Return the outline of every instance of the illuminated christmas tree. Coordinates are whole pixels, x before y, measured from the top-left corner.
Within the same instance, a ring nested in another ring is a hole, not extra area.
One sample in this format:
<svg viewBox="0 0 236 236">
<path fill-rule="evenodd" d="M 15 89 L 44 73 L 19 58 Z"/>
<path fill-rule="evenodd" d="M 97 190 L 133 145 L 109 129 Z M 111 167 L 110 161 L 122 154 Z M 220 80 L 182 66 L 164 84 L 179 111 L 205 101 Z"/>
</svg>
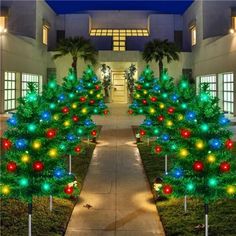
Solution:
<svg viewBox="0 0 236 236">
<path fill-rule="evenodd" d="M 142 73 L 138 80 L 138 81 L 135 82 L 135 89 L 133 97 L 133 102 L 129 107 L 128 113 L 130 114 L 139 115 L 144 115 L 148 118 L 154 111 L 153 105 L 152 107 L 153 101 L 150 99 L 152 98 L 150 95 L 151 91 L 156 88 L 157 83 L 157 79 L 154 77 L 154 73 L 153 72 L 148 65 L 147 65 L 145 69 Z"/>
<path fill-rule="evenodd" d="M 75 179 L 73 175 L 68 175 L 65 169 L 66 169 L 65 163 L 61 156 L 65 153 L 59 149 L 60 141 L 57 131 L 54 127 L 54 123 L 52 120 L 52 113 L 48 110 L 41 111 L 42 98 L 37 94 L 35 85 L 30 83 L 29 86 L 29 91 L 25 98 L 20 98 L 16 114 L 13 115 L 8 121 L 8 128 L 4 135 L 2 142 L 2 148 L 5 152 L 1 157 L 1 174 L 0 193 L 2 198 L 14 198 L 29 202 L 29 220 L 31 220 L 32 208 L 32 200 L 34 196 L 51 196 L 64 197 L 76 192 L 77 192 L 77 188 Z"/>
<path fill-rule="evenodd" d="M 183 118 L 180 122 L 174 138 L 176 147 L 176 157 L 173 162 L 173 167 L 168 176 L 164 176 L 163 193 L 167 195 L 171 195 L 175 197 L 179 197 L 188 196 L 202 199 L 205 205 L 205 218 L 206 220 L 205 235 L 208 235 L 208 204 L 218 199 L 227 198 L 232 198 L 236 196 L 236 172 L 234 165 L 232 165 L 232 155 L 231 150 L 233 147 L 233 142 L 230 138 L 231 134 L 227 127 L 229 121 L 220 111 L 217 98 L 213 98 L 207 90 L 208 85 L 204 84 L 201 88 L 199 94 L 187 105 L 183 114 Z"/>
<path fill-rule="evenodd" d="M 91 115 L 95 115 L 108 114 L 108 110 L 107 107 L 104 102 L 103 98 L 102 89 L 103 89 L 101 81 L 98 79 L 91 66 L 88 66 L 86 70 L 83 72 L 83 76 L 82 77 L 79 81 L 79 84 L 87 91 L 88 107 L 90 116 Z"/>
</svg>

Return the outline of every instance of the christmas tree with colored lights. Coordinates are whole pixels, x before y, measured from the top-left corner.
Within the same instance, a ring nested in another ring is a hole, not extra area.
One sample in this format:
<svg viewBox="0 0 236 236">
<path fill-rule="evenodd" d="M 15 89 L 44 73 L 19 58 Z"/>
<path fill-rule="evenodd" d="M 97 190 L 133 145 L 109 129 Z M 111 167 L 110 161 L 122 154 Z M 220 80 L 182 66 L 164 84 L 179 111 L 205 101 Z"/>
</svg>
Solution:
<svg viewBox="0 0 236 236">
<path fill-rule="evenodd" d="M 208 235 L 208 204 L 218 199 L 229 198 L 234 198 L 236 195 L 236 170 L 234 165 L 231 151 L 233 147 L 233 142 L 230 138 L 231 134 L 227 127 L 229 120 L 222 114 L 218 105 L 218 99 L 211 96 L 208 90 L 208 85 L 203 84 L 198 95 L 192 99 L 192 102 L 188 104 L 183 113 L 183 119 L 180 121 L 174 138 L 176 147 L 175 153 L 176 157 L 173 162 L 173 166 L 169 174 L 163 177 L 163 185 L 162 190 L 164 194 L 179 197 L 187 196 L 199 198 L 204 202 L 205 208 L 205 218 L 206 220 L 205 235 Z"/>
<path fill-rule="evenodd" d="M 57 148 L 60 143 L 60 139 L 52 121 L 52 116 L 49 110 L 41 111 L 42 98 L 37 94 L 35 85 L 31 82 L 29 85 L 29 91 L 25 97 L 19 99 L 19 105 L 16 113 L 8 121 L 8 128 L 4 135 L 2 142 L 2 148 L 4 152 L 1 159 L 1 181 L 0 188 L 1 197 L 6 198 L 15 198 L 26 201 L 32 206 L 32 198 L 35 196 L 47 196 L 51 195 L 60 197 L 64 197 L 68 194 L 72 194 L 76 185 L 73 175 L 68 175 L 65 170 L 65 162 L 60 156 L 64 154 Z"/>
<path fill-rule="evenodd" d="M 159 89 L 157 84 L 157 80 L 154 76 L 154 74 L 152 70 L 150 68 L 148 64 L 146 67 L 139 78 L 135 83 L 135 89 L 133 97 L 133 102 L 129 107 L 128 113 L 130 114 L 139 115 L 144 115 L 148 117 L 155 112 L 155 111 L 152 105 L 154 101 L 152 101 L 152 97 L 150 95 L 151 91 L 157 89 Z"/>
<path fill-rule="evenodd" d="M 87 91 L 88 107 L 90 116 L 91 115 L 99 115 L 103 114 L 107 115 L 108 114 L 108 110 L 107 107 L 104 102 L 103 98 L 102 89 L 103 89 L 101 81 L 98 79 L 94 71 L 91 66 L 88 66 L 86 70 L 83 72 L 83 76 L 82 77 L 79 81 L 79 84 Z"/>
</svg>

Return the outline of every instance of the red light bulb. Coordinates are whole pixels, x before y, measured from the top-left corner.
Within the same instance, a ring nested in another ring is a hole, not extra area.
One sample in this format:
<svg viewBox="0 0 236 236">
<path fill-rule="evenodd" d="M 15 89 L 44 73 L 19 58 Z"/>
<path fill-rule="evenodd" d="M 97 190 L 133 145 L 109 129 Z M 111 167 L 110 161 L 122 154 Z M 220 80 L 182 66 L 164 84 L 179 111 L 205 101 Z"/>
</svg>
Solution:
<svg viewBox="0 0 236 236">
<path fill-rule="evenodd" d="M 69 108 L 68 107 L 64 107 L 63 109 L 62 107 L 62 112 L 65 114 L 69 112 Z"/>
<path fill-rule="evenodd" d="M 175 110 L 174 107 L 169 107 L 168 110 L 168 114 L 173 114 Z"/>
<path fill-rule="evenodd" d="M 95 100 L 91 99 L 89 103 L 92 105 L 95 103 Z"/>
<path fill-rule="evenodd" d="M 75 115 L 75 116 L 72 117 L 72 119 L 74 122 L 78 122 L 79 121 L 79 117 Z"/>
<path fill-rule="evenodd" d="M 191 131 L 187 129 L 181 129 L 181 131 L 180 132 L 182 137 L 185 138 L 189 138 L 191 135 Z"/>
<path fill-rule="evenodd" d="M 157 100 L 157 98 L 155 97 L 151 97 L 151 101 L 154 102 L 158 101 Z"/>
<path fill-rule="evenodd" d="M 2 141 L 2 148 L 5 150 L 9 150 L 11 148 L 12 144 L 10 140 L 4 138 Z"/>
<path fill-rule="evenodd" d="M 100 86 L 99 85 L 95 85 L 95 89 L 98 90 L 100 89 Z"/>
<path fill-rule="evenodd" d="M 162 150 L 161 146 L 156 146 L 155 148 L 155 152 L 158 153 L 160 153 Z"/>
<path fill-rule="evenodd" d="M 86 100 L 86 98 L 85 97 L 81 97 L 80 100 L 81 102 L 85 102 Z"/>
<path fill-rule="evenodd" d="M 104 115 L 106 115 L 110 112 L 108 110 L 104 110 Z"/>
<path fill-rule="evenodd" d="M 145 99 L 143 99 L 142 102 L 145 106 L 147 104 L 147 100 Z"/>
<path fill-rule="evenodd" d="M 142 86 L 141 85 L 137 85 L 137 90 L 143 89 L 142 88 Z"/>
<path fill-rule="evenodd" d="M 54 129 L 49 129 L 46 133 L 46 137 L 49 138 L 54 138 L 56 135 L 56 130 Z"/>
<path fill-rule="evenodd" d="M 164 121 L 164 116 L 161 115 L 157 117 L 157 120 L 161 122 Z"/>
<path fill-rule="evenodd" d="M 81 149 L 81 148 L 78 144 L 74 149 L 75 152 L 80 153 Z"/>
<path fill-rule="evenodd" d="M 64 192 L 69 195 L 73 193 L 74 190 L 73 187 L 67 186 L 64 188 Z"/>
<path fill-rule="evenodd" d="M 133 114 L 133 110 L 129 109 L 128 111 L 128 115 L 129 113 L 130 115 Z"/>
<path fill-rule="evenodd" d="M 164 185 L 163 188 L 163 193 L 167 195 L 172 194 L 173 190 L 172 186 L 170 185 Z"/>
<path fill-rule="evenodd" d="M 92 130 L 91 133 L 92 136 L 96 136 L 97 135 L 97 131 L 96 130 Z"/>
<path fill-rule="evenodd" d="M 7 163 L 7 171 L 10 172 L 15 172 L 17 168 L 17 166 L 15 162 L 11 161 L 12 162 Z"/>
<path fill-rule="evenodd" d="M 203 162 L 199 161 L 195 161 L 193 165 L 193 169 L 198 172 L 199 172 L 203 171 L 204 167 L 204 166 Z"/>
<path fill-rule="evenodd" d="M 33 170 L 34 170 L 38 172 L 43 170 L 44 168 L 44 164 L 40 161 L 35 161 L 33 164 Z"/>
<path fill-rule="evenodd" d="M 231 139 L 227 139 L 229 140 L 226 140 L 225 145 L 227 149 L 232 149 L 233 147 L 233 141 Z"/>
<path fill-rule="evenodd" d="M 144 136 L 146 133 L 146 131 L 144 130 L 140 130 L 139 132 L 141 136 Z"/>
<path fill-rule="evenodd" d="M 220 171 L 222 172 L 226 172 L 230 171 L 231 167 L 229 163 L 227 162 L 222 162 L 220 165 Z"/>
</svg>

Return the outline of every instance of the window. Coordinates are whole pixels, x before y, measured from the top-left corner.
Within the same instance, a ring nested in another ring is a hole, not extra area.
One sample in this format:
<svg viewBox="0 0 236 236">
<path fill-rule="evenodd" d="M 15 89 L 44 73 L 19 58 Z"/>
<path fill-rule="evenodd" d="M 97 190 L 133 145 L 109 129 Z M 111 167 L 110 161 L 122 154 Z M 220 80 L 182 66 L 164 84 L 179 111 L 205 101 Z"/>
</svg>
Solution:
<svg viewBox="0 0 236 236">
<path fill-rule="evenodd" d="M 13 72 L 5 72 L 4 75 L 4 111 L 8 111 L 13 110 L 16 108 L 16 74 Z"/>
<path fill-rule="evenodd" d="M 0 16 L 0 30 L 1 34 L 3 31 L 5 33 L 7 31 L 6 26 L 6 17 L 4 16 Z"/>
<path fill-rule="evenodd" d="M 191 36 L 191 44 L 192 46 L 196 45 L 196 25 L 194 25 L 190 28 Z"/>
<path fill-rule="evenodd" d="M 217 90 L 216 75 L 207 75 L 203 76 L 200 76 L 200 84 L 204 83 L 208 83 L 209 85 L 209 90 L 212 96 L 216 97 L 217 95 Z"/>
<path fill-rule="evenodd" d="M 48 43 L 48 33 L 49 29 L 47 25 L 43 25 L 43 44 L 47 45 Z"/>
<path fill-rule="evenodd" d="M 223 111 L 229 113 L 234 113 L 234 79 L 233 73 L 226 73 L 224 74 L 223 75 Z"/>
<path fill-rule="evenodd" d="M 57 42 L 58 44 L 61 40 L 65 39 L 65 30 L 58 30 L 56 31 L 57 35 Z"/>
<path fill-rule="evenodd" d="M 28 74 L 24 73 L 22 74 L 21 85 L 21 95 L 23 98 L 26 94 L 28 90 L 27 83 L 29 82 L 33 82 L 37 84 L 38 92 L 39 93 L 43 92 L 42 91 L 42 76 L 33 74 Z"/>
<path fill-rule="evenodd" d="M 236 30 L 236 16 L 232 16 L 231 19 L 231 28 L 234 30 Z"/>
<path fill-rule="evenodd" d="M 112 36 L 113 38 L 113 51 L 125 51 L 126 49 L 126 37 L 133 36 L 142 36 L 144 37 L 149 36 L 149 33 L 147 29 L 91 29 L 90 34 L 90 36 Z"/>
</svg>

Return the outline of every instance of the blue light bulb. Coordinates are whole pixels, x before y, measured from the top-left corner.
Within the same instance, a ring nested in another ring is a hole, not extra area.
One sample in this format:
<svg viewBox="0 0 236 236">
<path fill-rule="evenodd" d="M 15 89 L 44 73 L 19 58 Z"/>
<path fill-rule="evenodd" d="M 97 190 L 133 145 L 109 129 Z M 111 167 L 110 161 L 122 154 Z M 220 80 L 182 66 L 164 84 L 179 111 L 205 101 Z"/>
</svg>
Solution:
<svg viewBox="0 0 236 236">
<path fill-rule="evenodd" d="M 63 102 L 65 99 L 65 95 L 64 94 L 60 94 L 58 98 L 59 102 Z"/>
<path fill-rule="evenodd" d="M 175 168 L 177 169 L 174 169 L 172 174 L 174 178 L 180 179 L 179 178 L 183 177 L 183 173 L 184 175 L 183 169 L 179 168 Z"/>
<path fill-rule="evenodd" d="M 154 92 L 155 91 L 156 92 L 160 90 L 160 86 L 156 85 L 153 87 Z"/>
<path fill-rule="evenodd" d="M 91 120 L 87 119 L 84 121 L 85 126 L 89 126 L 93 124 L 92 123 Z"/>
<path fill-rule="evenodd" d="M 186 120 L 191 121 L 192 121 L 196 119 L 196 113 L 193 111 L 187 111 L 185 116 Z"/>
<path fill-rule="evenodd" d="M 209 140 L 209 144 L 212 149 L 216 150 L 221 148 L 221 144 L 222 146 L 221 140 L 214 138 L 216 139 L 213 139 Z"/>
<path fill-rule="evenodd" d="M 67 140 L 70 141 L 74 141 L 76 138 L 76 136 L 72 134 L 68 134 L 67 136 Z"/>
<path fill-rule="evenodd" d="M 65 172 L 65 170 L 59 167 L 55 168 L 55 170 L 53 172 L 54 177 L 58 179 L 62 178 L 64 176 Z"/>
<path fill-rule="evenodd" d="M 78 85 L 76 88 L 77 91 L 79 92 L 83 91 L 83 86 L 82 85 Z"/>
<path fill-rule="evenodd" d="M 7 123 L 11 126 L 16 126 L 17 124 L 17 118 L 14 116 L 13 116 L 7 120 Z"/>
<path fill-rule="evenodd" d="M 93 77 L 92 80 L 93 82 L 97 82 L 98 78 L 97 80 L 97 77 Z"/>
<path fill-rule="evenodd" d="M 176 101 L 178 100 L 178 95 L 177 94 L 173 94 L 171 97 L 171 100 L 175 102 Z"/>
<path fill-rule="evenodd" d="M 15 143 L 16 148 L 22 150 L 26 148 L 27 144 L 27 140 L 25 139 L 17 139 Z"/>
<path fill-rule="evenodd" d="M 147 126 L 151 126 L 152 125 L 152 121 L 150 119 L 146 119 L 148 120 L 145 120 L 144 124 Z"/>
<path fill-rule="evenodd" d="M 223 116 L 222 115 L 219 119 L 219 124 L 221 125 L 225 125 L 229 124 L 230 120 Z"/>
<path fill-rule="evenodd" d="M 166 142 L 167 141 L 169 141 L 170 137 L 168 134 L 162 134 L 161 137 L 162 140 Z"/>
<path fill-rule="evenodd" d="M 47 111 L 43 111 L 45 112 L 42 112 L 40 116 L 43 121 L 49 121 L 51 118 L 51 113 Z"/>
</svg>

